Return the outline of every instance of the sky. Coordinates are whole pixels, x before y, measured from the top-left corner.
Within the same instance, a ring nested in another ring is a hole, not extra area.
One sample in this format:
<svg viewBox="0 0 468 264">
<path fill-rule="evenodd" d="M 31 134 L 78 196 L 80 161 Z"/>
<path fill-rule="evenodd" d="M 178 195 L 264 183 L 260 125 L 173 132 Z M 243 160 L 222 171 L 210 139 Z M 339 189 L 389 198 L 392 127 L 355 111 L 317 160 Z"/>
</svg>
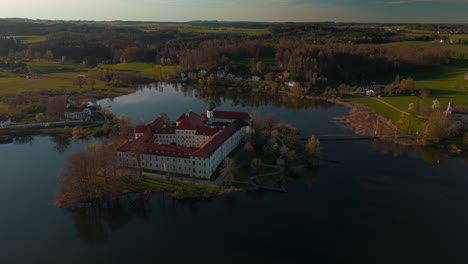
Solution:
<svg viewBox="0 0 468 264">
<path fill-rule="evenodd" d="M 468 0 L 80 0 L 76 1 L 58 0 L 0 0 L 0 18 L 19 18 L 65 20 L 96 20 L 100 21 L 119 20 L 144 21 L 165 21 L 184 22 L 196 20 L 245 21 L 278 22 L 313 22 L 324 21 L 347 22 L 384 22 L 401 23 L 405 22 L 426 23 L 468 23 Z"/>
</svg>

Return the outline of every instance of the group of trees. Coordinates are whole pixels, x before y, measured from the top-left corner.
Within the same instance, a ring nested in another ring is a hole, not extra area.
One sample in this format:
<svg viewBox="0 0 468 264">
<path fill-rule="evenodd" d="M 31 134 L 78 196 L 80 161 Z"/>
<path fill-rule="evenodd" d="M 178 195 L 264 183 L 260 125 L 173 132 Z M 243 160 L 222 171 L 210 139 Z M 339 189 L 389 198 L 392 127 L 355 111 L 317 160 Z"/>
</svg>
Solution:
<svg viewBox="0 0 468 264">
<path fill-rule="evenodd" d="M 99 202 L 116 197 L 126 188 L 128 179 L 125 171 L 121 170 L 117 158 L 115 145 L 103 145 L 98 143 L 88 144 L 85 150 L 71 155 L 66 159 L 64 168 L 59 176 L 58 187 L 58 191 L 55 201 L 55 206 L 65 208 L 79 207 L 90 203 Z"/>
<path fill-rule="evenodd" d="M 448 63 L 449 51 L 439 47 L 414 47 L 402 45 L 374 45 L 380 43 L 403 40 L 398 32 L 386 30 L 383 25 L 378 26 L 357 27 L 353 25 L 317 24 L 256 24 L 252 27 L 269 28 L 271 34 L 257 37 L 235 34 L 212 34 L 182 33 L 172 28 L 163 28 L 153 31 L 142 30 L 137 26 L 119 25 L 111 26 L 99 23 L 63 23 L 43 22 L 43 28 L 37 28 L 38 23 L 2 21 L 0 29 L 10 32 L 14 27 L 19 31 L 12 35 L 20 35 L 24 32 L 36 31 L 33 35 L 47 34 L 47 39 L 43 42 L 24 44 L 14 39 L 0 39 L 0 55 L 25 59 L 40 58 L 50 60 L 63 58 L 84 64 L 91 68 L 102 62 L 113 63 L 140 61 L 153 63 L 157 65 L 178 65 L 186 71 L 195 71 L 203 68 L 209 70 L 223 70 L 237 74 L 254 74 L 263 76 L 266 80 L 274 77 L 276 72 L 287 71 L 290 78 L 299 81 L 306 90 L 318 84 L 334 83 L 356 83 L 369 81 L 378 73 L 397 73 L 400 69 Z M 132 82 L 141 82 L 144 78 L 133 73 L 98 70 L 94 72 L 92 78 L 117 86 L 127 85 Z M 168 77 L 175 74 L 155 74 L 157 78 Z M 25 24 L 31 24 L 31 29 L 24 28 Z M 11 28 L 3 28 L 3 24 L 9 24 Z"/>
</svg>

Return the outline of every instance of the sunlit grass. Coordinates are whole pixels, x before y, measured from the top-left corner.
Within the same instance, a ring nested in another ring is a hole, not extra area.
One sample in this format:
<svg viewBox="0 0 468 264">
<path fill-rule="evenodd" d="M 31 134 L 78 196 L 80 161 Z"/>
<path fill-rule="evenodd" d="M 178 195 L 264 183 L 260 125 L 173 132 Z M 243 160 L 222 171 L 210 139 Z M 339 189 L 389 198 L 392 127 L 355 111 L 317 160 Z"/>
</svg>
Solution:
<svg viewBox="0 0 468 264">
<path fill-rule="evenodd" d="M 391 108 L 386 105 L 371 98 L 362 96 L 363 97 L 356 97 L 352 96 L 354 97 L 348 97 L 346 98 L 347 100 L 363 104 L 367 106 L 372 109 L 386 118 L 391 120 L 395 122 L 399 120 L 402 116 L 403 115 L 399 112 Z"/>
<path fill-rule="evenodd" d="M 185 27 L 183 28 L 179 28 L 179 31 L 183 33 L 199 33 L 220 34 L 224 34 L 245 35 L 254 36 L 269 35 L 270 33 L 268 29 L 243 28 L 226 27 L 214 28 L 193 27 L 189 28 Z"/>
<path fill-rule="evenodd" d="M 47 40 L 47 37 L 43 36 L 25 36 L 27 37 L 22 37 L 18 38 L 23 44 L 27 44 L 43 42 Z"/>
</svg>

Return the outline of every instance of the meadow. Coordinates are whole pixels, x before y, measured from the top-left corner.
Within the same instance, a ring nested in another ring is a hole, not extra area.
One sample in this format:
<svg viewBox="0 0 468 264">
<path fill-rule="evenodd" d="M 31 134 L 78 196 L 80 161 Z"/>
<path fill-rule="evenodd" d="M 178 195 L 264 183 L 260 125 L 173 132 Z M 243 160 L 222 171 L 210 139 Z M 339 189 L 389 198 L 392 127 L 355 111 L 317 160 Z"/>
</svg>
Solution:
<svg viewBox="0 0 468 264">
<path fill-rule="evenodd" d="M 269 35 L 270 31 L 268 29 L 256 28 L 246 28 L 224 27 L 212 27 L 214 28 L 206 27 L 182 27 L 184 28 L 179 28 L 179 32 L 184 33 L 195 33 L 218 34 L 224 34 L 239 35 L 258 36 Z"/>
<path fill-rule="evenodd" d="M 166 79 L 167 76 L 171 74 L 175 74 L 184 70 L 183 66 L 167 65 L 163 65 L 151 63 L 143 62 L 129 62 L 131 63 L 109 64 L 102 64 L 98 65 L 98 68 L 105 69 L 120 71 L 125 71 L 143 74 L 149 77 L 154 77 L 160 79 Z"/>
<path fill-rule="evenodd" d="M 434 99 L 438 99 L 442 108 L 446 108 L 450 100 L 453 100 L 455 106 L 460 105 L 468 107 L 468 81 L 464 80 L 464 76 L 468 71 L 468 45 L 454 44 L 444 44 L 432 42 L 412 41 L 405 42 L 398 42 L 382 45 L 396 45 L 425 46 L 442 47 L 451 51 L 451 62 L 446 65 L 419 68 L 400 72 L 399 74 L 401 78 L 405 78 L 410 77 L 414 79 L 417 87 L 428 89 L 430 93 L 427 97 L 421 98 L 418 96 L 393 96 L 380 98 L 384 101 L 387 102 L 401 110 L 408 112 L 410 102 L 416 104 L 420 99 L 430 108 Z M 394 121 L 398 120 L 400 114 L 396 111 L 373 99 L 361 97 L 351 97 L 350 100 L 364 104 L 391 120 Z M 396 76 L 386 75 L 384 76 L 377 76 L 376 80 L 383 84 L 391 82 Z"/>
</svg>

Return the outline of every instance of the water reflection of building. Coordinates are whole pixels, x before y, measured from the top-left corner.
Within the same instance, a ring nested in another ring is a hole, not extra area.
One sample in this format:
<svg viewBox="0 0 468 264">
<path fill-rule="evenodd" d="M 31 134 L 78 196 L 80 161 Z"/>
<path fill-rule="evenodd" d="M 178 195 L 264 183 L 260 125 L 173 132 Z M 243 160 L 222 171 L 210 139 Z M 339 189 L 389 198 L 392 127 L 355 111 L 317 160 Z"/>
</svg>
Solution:
<svg viewBox="0 0 468 264">
<path fill-rule="evenodd" d="M 11 132 L 9 128 L 0 128 L 0 144 L 8 144 L 13 142 L 12 138 L 11 137 Z"/>
<path fill-rule="evenodd" d="M 237 147 L 245 135 L 246 128 L 250 119 L 250 114 L 243 112 L 235 112 L 217 111 L 211 106 L 205 114 L 199 115 L 191 111 L 183 114 L 176 120 L 175 124 L 170 124 L 166 118 L 160 116 L 149 124 L 136 127 L 134 140 L 126 142 L 118 150 L 118 158 L 122 166 L 138 167 L 138 161 L 142 162 L 140 166 L 144 169 L 157 172 L 170 173 L 199 178 L 209 179 L 219 165 L 232 150 Z"/>
</svg>

